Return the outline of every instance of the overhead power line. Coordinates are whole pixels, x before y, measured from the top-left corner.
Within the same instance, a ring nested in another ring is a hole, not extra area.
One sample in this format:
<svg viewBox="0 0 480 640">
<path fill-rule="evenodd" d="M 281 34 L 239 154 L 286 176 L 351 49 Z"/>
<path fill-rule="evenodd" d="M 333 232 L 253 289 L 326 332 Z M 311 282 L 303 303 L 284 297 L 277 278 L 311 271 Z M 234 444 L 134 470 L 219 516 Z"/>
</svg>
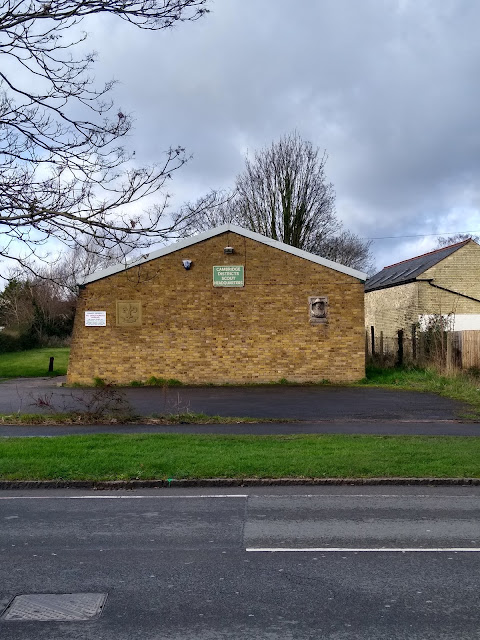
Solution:
<svg viewBox="0 0 480 640">
<path fill-rule="evenodd" d="M 412 238 L 416 238 L 436 236 L 450 236 L 460 234 L 480 234 L 480 229 L 475 231 L 454 231 L 439 233 L 422 234 L 410 235 L 386 236 L 380 237 L 367 237 L 363 239 L 370 240 L 395 239 Z"/>
</svg>

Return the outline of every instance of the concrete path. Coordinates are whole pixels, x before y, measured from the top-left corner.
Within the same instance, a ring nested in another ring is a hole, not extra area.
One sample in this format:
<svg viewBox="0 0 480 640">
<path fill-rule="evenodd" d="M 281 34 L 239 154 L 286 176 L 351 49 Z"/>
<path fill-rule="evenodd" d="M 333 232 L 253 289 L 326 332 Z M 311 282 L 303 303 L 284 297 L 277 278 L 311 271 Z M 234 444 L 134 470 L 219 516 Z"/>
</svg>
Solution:
<svg viewBox="0 0 480 640">
<path fill-rule="evenodd" d="M 309 387 L 281 386 L 266 386 L 262 387 L 150 388 L 121 388 L 116 393 L 127 401 L 137 415 L 146 415 L 191 412 L 215 415 L 318 421 L 344 420 L 379 421 L 433 421 L 453 420 L 468 409 L 461 403 L 431 394 L 364 387 L 355 388 L 328 386 Z M 9 380 L 0 384 L 0 413 L 29 413 L 41 411 L 62 411 L 87 408 L 96 390 L 58 387 L 59 379 L 36 378 Z"/>
</svg>

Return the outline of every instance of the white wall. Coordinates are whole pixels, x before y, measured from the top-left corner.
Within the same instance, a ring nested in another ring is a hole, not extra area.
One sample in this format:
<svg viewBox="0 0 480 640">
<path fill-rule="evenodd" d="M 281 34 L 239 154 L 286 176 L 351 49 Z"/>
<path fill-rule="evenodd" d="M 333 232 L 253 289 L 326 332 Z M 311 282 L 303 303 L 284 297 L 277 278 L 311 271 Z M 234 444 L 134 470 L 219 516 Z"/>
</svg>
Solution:
<svg viewBox="0 0 480 640">
<path fill-rule="evenodd" d="M 445 321 L 445 328 L 452 331 L 475 330 L 480 330 L 480 314 L 453 314 L 451 315 L 444 315 L 443 317 Z M 436 316 L 425 314 L 419 316 L 419 322 L 421 331 L 425 329 L 431 319 Z"/>
</svg>

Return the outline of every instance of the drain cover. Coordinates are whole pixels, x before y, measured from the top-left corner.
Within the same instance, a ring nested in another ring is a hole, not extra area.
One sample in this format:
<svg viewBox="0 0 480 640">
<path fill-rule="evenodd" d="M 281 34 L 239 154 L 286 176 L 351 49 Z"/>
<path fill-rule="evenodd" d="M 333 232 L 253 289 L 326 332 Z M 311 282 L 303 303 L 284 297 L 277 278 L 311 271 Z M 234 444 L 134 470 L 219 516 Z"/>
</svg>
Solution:
<svg viewBox="0 0 480 640">
<path fill-rule="evenodd" d="M 2 620 L 58 621 L 78 621 L 91 619 L 101 614 L 108 594 L 94 593 L 77 593 L 75 594 L 28 594 L 16 596 L 4 612 Z"/>
</svg>

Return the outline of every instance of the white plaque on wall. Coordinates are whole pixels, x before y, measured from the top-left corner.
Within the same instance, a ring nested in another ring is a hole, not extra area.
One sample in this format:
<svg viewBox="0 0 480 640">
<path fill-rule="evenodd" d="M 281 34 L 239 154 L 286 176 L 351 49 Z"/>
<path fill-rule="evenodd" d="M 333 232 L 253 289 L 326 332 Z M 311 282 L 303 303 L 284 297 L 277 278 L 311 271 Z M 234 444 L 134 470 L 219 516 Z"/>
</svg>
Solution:
<svg viewBox="0 0 480 640">
<path fill-rule="evenodd" d="M 106 326 L 106 311 L 85 311 L 85 326 Z"/>
</svg>

